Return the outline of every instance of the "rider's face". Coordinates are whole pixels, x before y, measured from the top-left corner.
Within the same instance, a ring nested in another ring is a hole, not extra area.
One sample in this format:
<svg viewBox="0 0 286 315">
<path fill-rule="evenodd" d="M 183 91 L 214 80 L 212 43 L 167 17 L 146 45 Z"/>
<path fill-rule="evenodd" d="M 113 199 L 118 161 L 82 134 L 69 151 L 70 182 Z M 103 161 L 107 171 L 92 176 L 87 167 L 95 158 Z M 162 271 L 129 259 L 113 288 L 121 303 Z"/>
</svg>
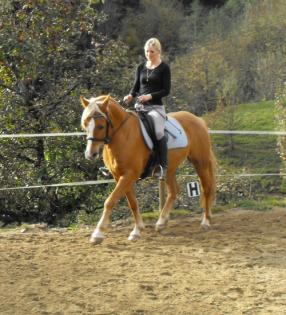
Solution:
<svg viewBox="0 0 286 315">
<path fill-rule="evenodd" d="M 145 48 L 145 55 L 147 60 L 152 61 L 157 60 L 155 59 L 159 56 L 159 52 L 155 49 L 154 48 L 154 47 L 149 46 Z"/>
</svg>

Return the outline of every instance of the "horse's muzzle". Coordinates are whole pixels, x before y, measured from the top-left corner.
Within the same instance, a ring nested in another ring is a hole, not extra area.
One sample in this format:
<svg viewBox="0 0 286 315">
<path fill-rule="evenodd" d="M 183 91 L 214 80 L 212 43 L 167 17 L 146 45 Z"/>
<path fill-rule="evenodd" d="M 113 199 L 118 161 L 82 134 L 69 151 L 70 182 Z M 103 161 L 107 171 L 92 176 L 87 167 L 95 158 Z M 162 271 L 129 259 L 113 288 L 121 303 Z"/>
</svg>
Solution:
<svg viewBox="0 0 286 315">
<path fill-rule="evenodd" d="M 85 153 L 85 158 L 89 160 L 93 161 L 100 157 L 102 153 L 103 148 L 101 146 L 97 147 L 98 148 L 92 150 L 90 147 L 87 147 Z"/>
<path fill-rule="evenodd" d="M 96 152 L 92 154 L 89 153 L 91 152 L 85 151 L 85 158 L 91 161 L 93 161 L 97 159 L 99 155 L 99 152 Z"/>
</svg>

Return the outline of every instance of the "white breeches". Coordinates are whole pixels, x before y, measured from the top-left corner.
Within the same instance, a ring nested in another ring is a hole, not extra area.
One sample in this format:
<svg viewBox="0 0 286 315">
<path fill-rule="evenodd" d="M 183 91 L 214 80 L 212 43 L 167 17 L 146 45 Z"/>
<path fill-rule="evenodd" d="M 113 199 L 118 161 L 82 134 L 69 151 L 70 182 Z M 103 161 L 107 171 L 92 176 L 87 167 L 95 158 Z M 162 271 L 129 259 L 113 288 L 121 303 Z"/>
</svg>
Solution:
<svg viewBox="0 0 286 315">
<path fill-rule="evenodd" d="M 163 138 L 164 136 L 164 131 L 166 118 L 166 114 L 164 106 L 159 105 L 156 105 L 152 106 L 152 110 L 150 107 L 150 112 L 148 109 L 148 116 L 149 114 L 152 118 L 154 122 L 155 132 L 157 140 L 159 140 Z"/>
</svg>

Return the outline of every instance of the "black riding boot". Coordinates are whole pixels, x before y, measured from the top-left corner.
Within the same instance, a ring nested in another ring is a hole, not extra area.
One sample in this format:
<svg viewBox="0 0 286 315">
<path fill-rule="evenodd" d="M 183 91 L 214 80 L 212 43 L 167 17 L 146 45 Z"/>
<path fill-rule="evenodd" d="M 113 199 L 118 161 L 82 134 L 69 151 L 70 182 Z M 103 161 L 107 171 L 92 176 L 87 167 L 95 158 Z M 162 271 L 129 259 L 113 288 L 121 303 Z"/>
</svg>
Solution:
<svg viewBox="0 0 286 315">
<path fill-rule="evenodd" d="M 168 158 L 167 153 L 168 155 L 167 140 L 165 136 L 164 137 L 157 141 L 159 156 L 159 164 L 156 168 L 153 174 L 153 176 L 155 176 L 159 178 L 161 180 L 165 179 L 167 171 L 167 167 L 168 163 L 167 158 Z"/>
</svg>

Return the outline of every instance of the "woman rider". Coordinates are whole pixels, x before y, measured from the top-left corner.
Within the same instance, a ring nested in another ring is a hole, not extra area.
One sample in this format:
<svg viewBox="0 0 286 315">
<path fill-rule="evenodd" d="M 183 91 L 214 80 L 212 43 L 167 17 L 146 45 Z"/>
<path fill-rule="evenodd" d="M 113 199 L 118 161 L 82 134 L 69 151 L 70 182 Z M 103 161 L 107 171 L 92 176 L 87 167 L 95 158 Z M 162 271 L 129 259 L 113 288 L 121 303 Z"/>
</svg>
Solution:
<svg viewBox="0 0 286 315">
<path fill-rule="evenodd" d="M 138 65 L 135 75 L 135 78 L 133 86 L 129 94 L 124 97 L 124 101 L 128 102 L 132 101 L 137 96 L 137 102 L 134 107 L 142 106 L 144 111 L 153 118 L 155 131 L 159 152 L 159 159 L 160 169 L 154 175 L 159 177 L 159 179 L 165 179 L 167 168 L 167 142 L 164 133 L 164 131 L 166 116 L 165 108 L 161 99 L 170 93 L 171 83 L 171 75 L 169 66 L 166 62 L 162 61 L 161 54 L 161 46 L 160 41 L 156 38 L 150 38 L 145 44 L 144 48 L 145 52 L 146 61 Z"/>
</svg>

